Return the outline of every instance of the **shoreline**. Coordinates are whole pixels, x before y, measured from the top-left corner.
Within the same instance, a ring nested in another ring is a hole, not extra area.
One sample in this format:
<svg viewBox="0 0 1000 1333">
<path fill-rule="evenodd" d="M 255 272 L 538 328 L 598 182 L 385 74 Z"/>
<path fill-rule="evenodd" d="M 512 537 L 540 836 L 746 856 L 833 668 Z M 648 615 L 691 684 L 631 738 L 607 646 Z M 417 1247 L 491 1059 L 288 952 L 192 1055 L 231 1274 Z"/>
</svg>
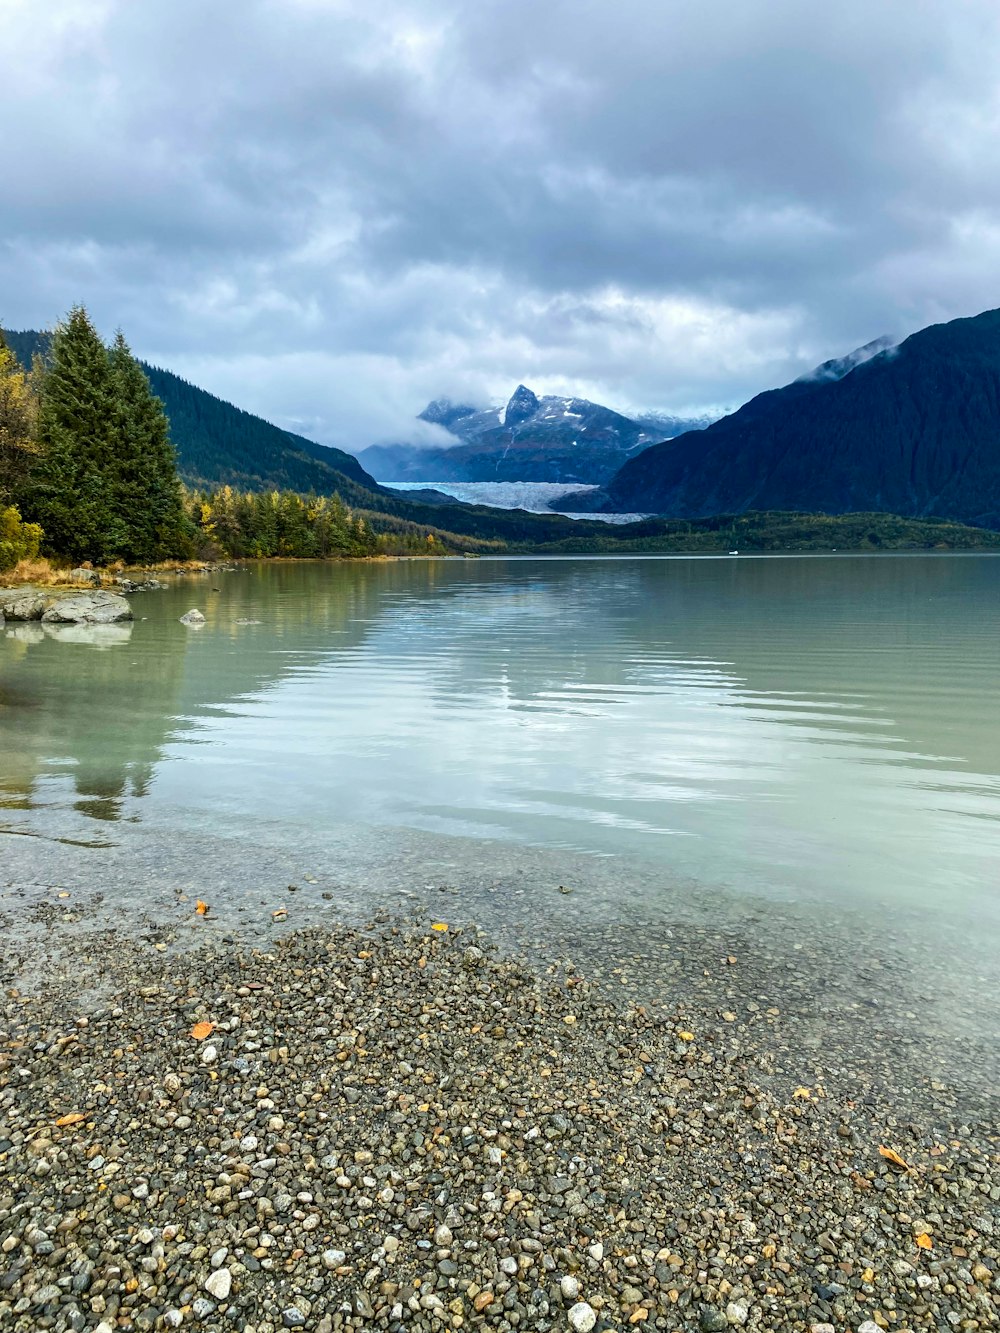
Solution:
<svg viewBox="0 0 1000 1333">
<path fill-rule="evenodd" d="M 157 590 L 156 580 L 219 573 L 233 573 L 259 566 L 371 564 L 481 560 L 626 560 L 659 559 L 667 560 L 792 559 L 936 557 L 1000 557 L 1000 548 L 987 546 L 964 548 L 927 548 L 870 549 L 858 548 L 750 549 L 735 551 L 696 549 L 685 550 L 563 551 L 513 549 L 508 551 L 488 552 L 380 554 L 366 556 L 296 557 L 292 556 L 244 557 L 215 561 L 167 562 L 163 564 L 99 568 L 93 571 L 101 581 L 61 578 L 59 568 L 48 573 L 7 571 L 0 572 L 0 591 L 40 585 L 46 592 L 86 592 L 98 586 L 110 591 L 117 590 L 119 578 L 127 585 L 120 589 L 124 595 Z"/>
<path fill-rule="evenodd" d="M 169 940 L 162 926 L 138 936 L 92 922 L 60 929 L 55 906 L 45 928 L 54 938 L 45 975 L 17 981 L 17 957 L 6 956 L 0 1065 L 0 1237 L 0 1324 L 21 1330 L 205 1327 L 272 1333 L 279 1329 L 495 1329 L 758 1328 L 762 1330 L 988 1327 L 1000 1287 L 1000 1159 L 988 1108 L 977 1123 L 942 1085 L 933 1115 L 896 1100 L 878 1079 L 876 1051 L 864 1086 L 849 1061 L 865 1059 L 863 1031 L 856 1051 L 795 1049 L 801 1036 L 780 1007 L 759 1004 L 743 958 L 690 940 L 689 996 L 638 1004 L 614 970 L 600 977 L 580 958 L 525 961 L 478 930 L 425 912 L 295 930 L 256 948 L 210 919 L 195 917 L 190 939 Z M 740 1001 L 720 1010 L 693 980 L 711 969 Z M 190 1036 L 199 1021 L 215 1025 L 206 1036 Z"/>
</svg>

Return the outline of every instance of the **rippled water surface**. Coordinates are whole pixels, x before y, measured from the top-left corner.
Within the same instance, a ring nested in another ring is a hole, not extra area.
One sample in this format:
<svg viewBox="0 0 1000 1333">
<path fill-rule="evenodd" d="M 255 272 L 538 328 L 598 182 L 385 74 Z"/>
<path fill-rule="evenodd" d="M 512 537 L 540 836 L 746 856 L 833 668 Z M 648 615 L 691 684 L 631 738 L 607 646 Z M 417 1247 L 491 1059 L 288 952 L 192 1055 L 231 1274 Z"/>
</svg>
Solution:
<svg viewBox="0 0 1000 1333">
<path fill-rule="evenodd" d="M 265 567 L 178 581 L 167 591 L 136 596 L 133 627 L 49 629 L 9 624 L 0 637 L 0 849 L 41 860 L 51 839 L 98 845 L 79 855 L 96 863 L 100 846 L 177 849 L 184 835 L 288 851 L 332 845 L 350 829 L 355 864 L 386 835 L 412 834 L 447 858 L 449 847 L 531 848 L 613 866 L 616 882 L 642 883 L 642 893 L 683 895 L 685 883 L 726 893 L 968 916 L 983 931 L 995 927 L 1000 856 L 1000 559 L 946 557 L 486 560 Z M 177 618 L 193 604 L 205 610 L 207 626 L 189 630 Z"/>
</svg>

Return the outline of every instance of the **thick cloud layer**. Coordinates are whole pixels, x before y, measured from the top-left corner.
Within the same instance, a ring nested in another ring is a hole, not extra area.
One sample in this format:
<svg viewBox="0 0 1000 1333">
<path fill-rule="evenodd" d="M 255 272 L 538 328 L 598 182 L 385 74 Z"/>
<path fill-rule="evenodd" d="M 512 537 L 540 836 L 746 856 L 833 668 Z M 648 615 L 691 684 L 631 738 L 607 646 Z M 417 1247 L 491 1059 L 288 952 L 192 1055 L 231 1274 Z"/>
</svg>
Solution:
<svg viewBox="0 0 1000 1333">
<path fill-rule="evenodd" d="M 544 0 L 245 0 L 239 5 L 190 0 L 0 0 L 0 122 L 6 126 L 0 194 L 0 321 L 14 327 L 45 325 L 81 299 L 108 333 L 120 323 L 141 354 L 290 427 L 348 447 L 412 434 L 412 417 L 430 397 L 500 398 L 522 379 L 541 392 L 577 393 L 624 409 L 685 411 L 732 404 L 881 334 L 902 335 L 926 323 L 1000 305 L 1000 10 L 993 0 L 840 0 Z"/>
</svg>

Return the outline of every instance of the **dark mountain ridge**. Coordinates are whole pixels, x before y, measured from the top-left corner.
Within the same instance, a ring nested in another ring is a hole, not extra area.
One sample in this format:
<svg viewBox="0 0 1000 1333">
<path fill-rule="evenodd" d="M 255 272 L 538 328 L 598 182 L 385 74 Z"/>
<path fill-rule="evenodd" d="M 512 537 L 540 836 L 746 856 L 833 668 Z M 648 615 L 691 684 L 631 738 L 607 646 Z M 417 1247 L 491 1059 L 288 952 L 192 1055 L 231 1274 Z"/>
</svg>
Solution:
<svg viewBox="0 0 1000 1333">
<path fill-rule="evenodd" d="M 421 420 L 442 426 L 455 438 L 455 444 L 441 447 L 423 447 L 411 444 L 372 445 L 358 454 L 364 468 L 383 481 L 529 481 L 604 484 L 626 459 L 659 440 L 706 425 L 709 420 L 654 416 L 636 420 L 588 400 L 552 396 L 538 397 L 527 386 L 519 385 L 505 406 L 483 409 L 442 399 L 433 401 L 418 415 Z"/>
<path fill-rule="evenodd" d="M 676 518 L 766 510 L 838 514 L 868 510 L 917 517 L 935 516 L 992 528 L 1000 528 L 1000 309 L 926 328 L 896 346 L 872 344 L 784 387 L 758 395 L 739 410 L 704 429 L 652 447 L 626 462 L 606 487 L 605 511 L 644 511 Z"/>
</svg>

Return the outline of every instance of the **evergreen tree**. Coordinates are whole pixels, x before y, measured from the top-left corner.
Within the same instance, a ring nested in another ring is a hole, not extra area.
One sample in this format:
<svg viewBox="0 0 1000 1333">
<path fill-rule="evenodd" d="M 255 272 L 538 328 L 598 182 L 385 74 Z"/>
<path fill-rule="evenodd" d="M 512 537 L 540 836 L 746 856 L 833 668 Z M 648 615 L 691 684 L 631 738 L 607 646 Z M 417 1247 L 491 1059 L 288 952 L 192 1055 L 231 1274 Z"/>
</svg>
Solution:
<svg viewBox="0 0 1000 1333">
<path fill-rule="evenodd" d="M 0 332 L 0 508 L 19 498 L 38 453 L 36 440 L 37 416 L 37 369 L 29 373 L 24 371 Z"/>
<path fill-rule="evenodd" d="M 38 421 L 40 455 L 25 496 L 26 515 L 43 526 L 48 547 L 75 560 L 88 559 L 99 562 L 115 557 L 127 543 L 127 528 L 114 503 L 116 432 L 115 386 L 108 354 L 85 310 L 76 306 L 53 334 L 50 365 L 44 377 Z"/>
<path fill-rule="evenodd" d="M 167 418 L 161 401 L 153 395 L 148 380 L 119 330 L 109 354 L 115 402 L 115 451 L 113 489 L 113 507 L 127 534 L 117 554 L 131 562 L 148 562 L 180 555 L 187 545 L 186 522 Z"/>
</svg>

